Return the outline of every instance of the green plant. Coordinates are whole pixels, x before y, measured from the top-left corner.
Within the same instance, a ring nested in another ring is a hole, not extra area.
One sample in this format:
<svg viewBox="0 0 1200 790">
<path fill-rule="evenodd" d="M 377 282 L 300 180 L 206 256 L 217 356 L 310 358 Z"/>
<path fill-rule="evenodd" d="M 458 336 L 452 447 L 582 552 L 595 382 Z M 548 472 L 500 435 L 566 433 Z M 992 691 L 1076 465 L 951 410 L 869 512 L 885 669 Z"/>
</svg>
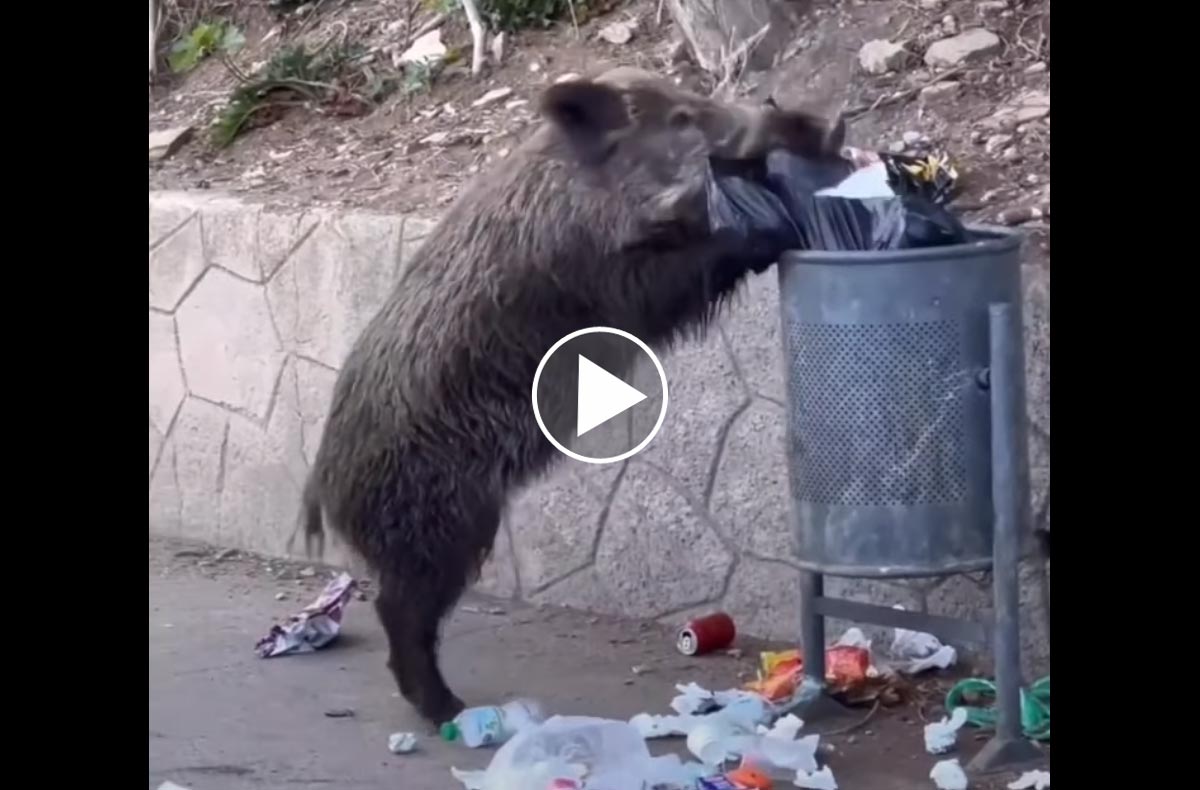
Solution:
<svg viewBox="0 0 1200 790">
<path fill-rule="evenodd" d="M 269 109 L 286 107 L 309 101 L 334 98 L 350 92 L 345 86 L 332 84 L 341 74 L 347 63 L 360 53 L 349 47 L 324 48 L 310 53 L 302 44 L 279 49 L 259 74 L 251 78 L 239 74 L 244 82 L 234 90 L 227 105 L 219 115 L 212 131 L 213 142 L 219 147 L 227 146 L 238 136 L 254 115 Z M 381 93 L 386 86 L 381 82 L 375 89 Z"/>
<path fill-rule="evenodd" d="M 586 4 L 580 0 L 480 0 L 480 10 L 489 20 L 493 29 L 508 31 L 531 27 L 545 27 L 558 19 L 570 17 L 572 10 L 578 15 Z"/>
<path fill-rule="evenodd" d="M 434 69 L 426 62 L 407 63 L 404 69 L 404 76 L 402 90 L 405 95 L 412 95 L 427 92 L 431 87 L 434 75 Z"/>
<path fill-rule="evenodd" d="M 231 54 L 241 49 L 245 42 L 244 35 L 235 25 L 223 22 L 199 22 L 192 29 L 173 44 L 168 60 L 170 68 L 177 73 L 189 71 L 194 68 L 205 58 L 216 53 Z"/>
</svg>

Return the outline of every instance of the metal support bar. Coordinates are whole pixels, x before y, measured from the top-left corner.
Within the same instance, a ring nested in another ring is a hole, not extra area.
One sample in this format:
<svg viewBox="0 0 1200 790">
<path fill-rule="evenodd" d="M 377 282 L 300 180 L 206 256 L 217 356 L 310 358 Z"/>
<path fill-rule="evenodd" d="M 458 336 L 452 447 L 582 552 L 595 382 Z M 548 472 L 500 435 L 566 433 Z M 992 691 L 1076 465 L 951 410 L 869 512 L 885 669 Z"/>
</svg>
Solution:
<svg viewBox="0 0 1200 790">
<path fill-rule="evenodd" d="M 816 611 L 821 615 L 850 621 L 930 633 L 947 642 L 964 642 L 987 647 L 990 643 L 990 630 L 987 623 L 969 621 L 896 609 L 888 607 L 821 596 L 815 602 Z"/>
<path fill-rule="evenodd" d="M 991 416 L 992 492 L 994 512 L 993 574 L 995 622 L 994 627 L 994 645 L 998 717 L 995 735 L 968 766 L 972 770 L 982 772 L 1008 770 L 1043 758 L 1040 750 L 1023 736 L 1021 722 L 1021 680 L 1019 625 L 1019 567 L 1022 529 L 1030 523 L 1029 483 L 1026 471 L 1026 438 L 1025 391 L 1022 334 L 1018 311 L 1010 303 L 989 305 Z"/>
<path fill-rule="evenodd" d="M 807 679 L 823 685 L 825 680 L 825 624 L 819 608 L 819 602 L 823 598 L 824 579 L 822 574 L 811 572 L 801 572 L 801 632 L 804 672 Z"/>
</svg>

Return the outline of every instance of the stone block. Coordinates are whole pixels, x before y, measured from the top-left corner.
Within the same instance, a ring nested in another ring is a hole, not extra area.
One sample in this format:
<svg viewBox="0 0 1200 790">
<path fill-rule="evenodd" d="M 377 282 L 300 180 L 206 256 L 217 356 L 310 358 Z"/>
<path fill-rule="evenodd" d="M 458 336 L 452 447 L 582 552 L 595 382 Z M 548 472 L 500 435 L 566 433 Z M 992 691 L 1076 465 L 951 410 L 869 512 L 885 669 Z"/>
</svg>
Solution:
<svg viewBox="0 0 1200 790">
<path fill-rule="evenodd" d="M 358 334 L 381 306 L 392 288 L 399 254 L 401 220 L 363 213 L 328 217 L 286 260 L 269 282 L 267 290 L 272 312 L 286 349 L 313 359 L 331 368 L 339 369 Z"/>
<path fill-rule="evenodd" d="M 785 376 L 782 345 L 778 279 L 775 270 L 771 269 L 765 273 L 748 278 L 743 291 L 738 294 L 725 324 L 727 336 L 747 385 L 751 391 L 782 403 L 785 399 Z"/>
<path fill-rule="evenodd" d="M 333 389 L 336 383 L 337 373 L 329 368 L 301 358 L 294 358 L 294 398 L 301 420 L 300 430 L 304 457 L 309 466 L 314 462 L 330 406 Z"/>
<path fill-rule="evenodd" d="M 733 558 L 703 515 L 694 511 L 686 499 L 660 471 L 632 460 L 617 489 L 596 553 L 595 570 L 608 590 L 616 610 L 635 617 L 652 617 L 714 599 L 724 589 L 726 576 Z"/>
<path fill-rule="evenodd" d="M 661 359 L 668 380 L 668 408 L 660 430 L 647 448 L 636 457 L 659 467 L 684 485 L 701 501 L 705 497 L 711 472 L 719 448 L 721 436 L 732 417 L 748 400 L 719 332 L 711 331 L 705 341 L 682 345 Z M 636 429 L 642 436 L 644 426 L 639 425 Z M 658 398 L 652 411 L 657 416 Z M 655 386 L 643 392 L 657 392 Z"/>
<path fill-rule="evenodd" d="M 161 452 L 164 440 L 163 435 L 150 423 L 149 428 L 149 476 L 152 482 L 155 467 Z"/>
<path fill-rule="evenodd" d="M 481 576 L 475 587 L 480 592 L 504 598 L 515 598 L 521 594 L 516 573 L 516 562 L 507 522 L 501 526 L 497 534 L 492 554 L 482 569 Z"/>
<path fill-rule="evenodd" d="M 258 419 L 266 417 L 285 356 L 274 331 L 266 300 L 261 287 L 241 280 L 225 271 L 214 269 L 209 272 L 178 311 L 179 338 L 186 379 L 193 394 L 224 404 Z"/>
<path fill-rule="evenodd" d="M 221 483 L 224 455 L 230 414 L 222 408 L 194 398 L 188 398 L 183 404 L 169 440 L 170 448 L 174 454 L 174 466 L 180 501 L 180 534 L 200 540 L 215 540 L 219 533 L 218 499 Z M 161 470 L 164 466 L 165 457 L 159 464 Z"/>
<path fill-rule="evenodd" d="M 517 566 L 525 593 L 534 592 L 590 563 L 608 492 L 585 479 L 582 464 L 561 464 L 545 478 L 517 493 L 509 504 L 506 516 L 511 527 Z"/>
<path fill-rule="evenodd" d="M 395 275 L 397 279 L 424 243 L 425 238 L 431 233 L 438 223 L 435 219 L 411 216 L 404 218 L 400 253 L 398 257 Z"/>
<path fill-rule="evenodd" d="M 738 633 L 766 639 L 784 641 L 798 644 L 800 639 L 800 571 L 783 563 L 763 561 L 743 556 L 738 561 L 730 581 L 728 589 L 719 607 L 733 617 Z"/>
<path fill-rule="evenodd" d="M 1030 421 L 1037 429 L 1049 435 L 1051 431 L 1050 412 L 1050 273 L 1048 268 L 1037 266 L 1025 266 L 1023 270 L 1025 301 L 1023 306 L 1026 368 L 1027 407 Z"/>
<path fill-rule="evenodd" d="M 231 415 L 219 495 L 220 540 L 222 544 L 277 555 L 284 554 L 299 526 L 299 507 L 304 468 L 299 441 L 299 416 L 281 403 L 274 412 L 266 430 L 240 415 Z M 294 547 L 303 551 L 303 538 Z"/>
<path fill-rule="evenodd" d="M 151 426 L 157 429 L 159 434 L 165 436 L 186 394 L 186 389 L 179 363 L 179 356 L 174 319 L 170 316 L 149 312 L 149 418 Z"/>
<path fill-rule="evenodd" d="M 174 311 L 184 296 L 206 270 L 206 264 L 200 226 L 193 208 L 189 216 L 174 230 L 163 228 L 165 235 L 152 243 L 149 253 L 149 307 L 168 312 Z M 173 220 L 179 211 L 176 206 L 166 209 Z M 154 226 L 155 204 L 151 203 L 151 224 Z"/>
<path fill-rule="evenodd" d="M 781 559 L 794 557 L 794 542 L 789 523 L 789 492 L 785 450 L 786 431 L 782 408 L 771 402 L 757 399 L 735 420 L 729 431 L 718 466 L 710 502 L 710 509 L 723 534 L 740 549 L 763 557 Z"/>
<path fill-rule="evenodd" d="M 1020 571 L 1020 621 L 1023 671 L 1028 678 L 1039 677 L 1049 671 L 1049 627 L 1048 594 L 1045 577 L 1045 561 L 1040 559 L 1031 559 L 1022 563 Z M 928 592 L 928 613 L 964 619 L 980 620 L 991 617 L 994 610 L 991 574 L 984 573 L 967 576 L 951 576 Z M 960 646 L 968 659 L 990 664 L 991 646 Z"/>
</svg>

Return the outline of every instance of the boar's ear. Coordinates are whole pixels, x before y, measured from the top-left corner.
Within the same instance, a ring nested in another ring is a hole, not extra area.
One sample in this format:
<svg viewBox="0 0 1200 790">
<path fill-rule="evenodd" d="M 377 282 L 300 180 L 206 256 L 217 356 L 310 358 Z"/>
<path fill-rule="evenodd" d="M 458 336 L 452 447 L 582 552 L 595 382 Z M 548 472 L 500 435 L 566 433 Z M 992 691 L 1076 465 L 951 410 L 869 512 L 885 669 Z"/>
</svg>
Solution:
<svg viewBox="0 0 1200 790">
<path fill-rule="evenodd" d="M 794 111 L 782 111 L 777 114 L 772 122 L 776 144 L 792 152 L 808 158 L 818 159 L 838 155 L 843 147 L 846 133 L 845 120 L 840 117 L 833 123 L 819 116 L 810 113 Z"/>
<path fill-rule="evenodd" d="M 589 81 L 576 80 L 553 85 L 544 92 L 541 101 L 541 113 L 561 130 L 576 152 L 592 161 L 602 159 L 611 147 L 615 134 L 632 124 L 628 108 L 621 93 L 610 86 Z"/>
</svg>

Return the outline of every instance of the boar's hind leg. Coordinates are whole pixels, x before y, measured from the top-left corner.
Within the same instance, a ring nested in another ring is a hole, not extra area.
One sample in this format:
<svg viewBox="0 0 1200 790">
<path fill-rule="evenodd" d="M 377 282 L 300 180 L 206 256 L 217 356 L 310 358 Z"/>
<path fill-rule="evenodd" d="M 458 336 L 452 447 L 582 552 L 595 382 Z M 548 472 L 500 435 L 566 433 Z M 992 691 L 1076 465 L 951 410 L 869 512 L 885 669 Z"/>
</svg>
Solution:
<svg viewBox="0 0 1200 790">
<path fill-rule="evenodd" d="M 494 539 L 500 520 L 498 507 L 464 507 L 458 502 L 458 507 L 451 506 L 434 512 L 423 509 L 428 520 L 408 534 L 421 537 L 419 545 L 409 544 L 397 549 L 381 573 L 377 611 L 388 638 L 390 653 L 388 663 L 401 693 L 427 721 L 435 725 L 452 719 L 463 707 L 463 703 L 449 688 L 440 670 L 437 655 L 441 623 L 463 593 L 481 557 Z"/>
</svg>

